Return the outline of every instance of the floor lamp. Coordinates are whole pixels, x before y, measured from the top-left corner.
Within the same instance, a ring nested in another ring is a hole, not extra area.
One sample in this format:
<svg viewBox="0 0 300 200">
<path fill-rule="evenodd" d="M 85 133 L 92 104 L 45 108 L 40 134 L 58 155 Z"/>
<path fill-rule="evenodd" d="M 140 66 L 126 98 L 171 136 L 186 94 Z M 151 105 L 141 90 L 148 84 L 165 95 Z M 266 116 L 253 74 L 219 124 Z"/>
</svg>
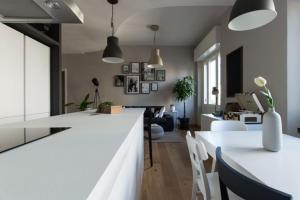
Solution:
<svg viewBox="0 0 300 200">
<path fill-rule="evenodd" d="M 99 82 L 97 78 L 93 78 L 92 80 L 92 84 L 93 83 L 95 87 L 94 98 L 94 108 L 97 108 L 98 106 L 98 102 L 100 102 L 99 87 Z"/>
</svg>

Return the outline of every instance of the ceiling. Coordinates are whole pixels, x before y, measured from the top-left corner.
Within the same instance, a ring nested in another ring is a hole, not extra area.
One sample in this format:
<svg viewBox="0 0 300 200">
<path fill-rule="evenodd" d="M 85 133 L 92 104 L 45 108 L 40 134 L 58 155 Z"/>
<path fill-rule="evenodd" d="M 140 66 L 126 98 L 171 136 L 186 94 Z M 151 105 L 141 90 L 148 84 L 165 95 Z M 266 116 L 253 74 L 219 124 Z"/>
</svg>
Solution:
<svg viewBox="0 0 300 200">
<path fill-rule="evenodd" d="M 157 24 L 161 26 L 158 36 L 158 41 L 159 45 L 182 46 L 195 46 L 206 33 L 211 29 L 214 24 L 218 23 L 220 18 L 233 3 L 235 0 L 122 0 L 115 6 L 115 16 L 116 34 L 120 39 L 121 45 L 152 45 L 153 34 L 146 26 L 150 24 Z M 104 49 L 106 45 L 106 39 L 110 32 L 110 27 L 111 7 L 106 0 L 75 0 L 85 15 L 85 24 L 64 24 L 62 31 L 62 49 L 63 53 L 83 53 L 97 51 Z"/>
</svg>

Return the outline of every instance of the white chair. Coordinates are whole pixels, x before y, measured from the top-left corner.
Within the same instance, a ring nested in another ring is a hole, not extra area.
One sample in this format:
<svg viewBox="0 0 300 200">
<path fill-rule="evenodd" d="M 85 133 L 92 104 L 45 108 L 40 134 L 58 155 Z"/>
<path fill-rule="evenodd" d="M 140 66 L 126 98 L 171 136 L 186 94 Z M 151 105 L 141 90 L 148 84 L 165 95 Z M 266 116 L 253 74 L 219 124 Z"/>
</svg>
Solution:
<svg viewBox="0 0 300 200">
<path fill-rule="evenodd" d="M 247 127 L 246 126 L 243 122 L 230 120 L 223 120 L 221 121 L 213 121 L 211 124 L 211 131 L 247 131 Z"/>
<path fill-rule="evenodd" d="M 211 124 L 211 131 L 221 132 L 224 131 L 246 131 L 248 130 L 246 126 L 243 122 L 231 120 L 222 120 L 220 121 L 213 121 Z M 212 163 L 212 168 L 211 170 L 212 172 L 215 171 L 216 162 L 215 158 Z"/>
<path fill-rule="evenodd" d="M 191 134 L 188 130 L 186 137 L 187 144 L 189 151 L 192 167 L 193 177 L 192 200 L 197 200 L 198 198 L 197 194 L 202 193 L 204 200 L 221 200 L 221 195 L 219 183 L 219 177 L 217 172 L 210 173 L 206 173 L 204 166 L 203 161 L 208 159 L 208 156 L 206 148 L 203 142 L 195 140 L 191 135 Z M 228 191 L 229 199 L 233 200 L 240 199 L 236 196 L 232 192 Z"/>
</svg>

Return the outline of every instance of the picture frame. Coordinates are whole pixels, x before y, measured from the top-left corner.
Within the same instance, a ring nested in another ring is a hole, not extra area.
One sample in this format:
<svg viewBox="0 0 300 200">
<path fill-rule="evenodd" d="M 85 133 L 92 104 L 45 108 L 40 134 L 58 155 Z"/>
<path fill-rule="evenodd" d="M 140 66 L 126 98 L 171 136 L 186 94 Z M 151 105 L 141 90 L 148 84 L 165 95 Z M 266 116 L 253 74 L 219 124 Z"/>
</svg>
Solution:
<svg viewBox="0 0 300 200">
<path fill-rule="evenodd" d="M 131 63 L 130 64 L 130 73 L 133 74 L 140 74 L 140 63 L 138 62 L 133 62 Z"/>
<path fill-rule="evenodd" d="M 141 83 L 141 94 L 150 94 L 150 83 Z"/>
<path fill-rule="evenodd" d="M 138 75 L 130 75 L 126 76 L 125 93 L 131 95 L 141 94 L 140 93 L 140 76 Z"/>
<path fill-rule="evenodd" d="M 155 70 L 154 68 L 150 68 L 148 67 L 148 63 L 144 62 L 142 63 L 141 64 L 141 80 L 144 81 L 155 81 Z"/>
<path fill-rule="evenodd" d="M 115 75 L 114 78 L 114 86 L 117 87 L 124 87 L 125 85 L 125 76 L 123 75 Z"/>
<path fill-rule="evenodd" d="M 157 70 L 155 71 L 156 75 L 156 81 L 165 81 L 166 79 L 166 70 Z"/>
<path fill-rule="evenodd" d="M 122 68 L 122 73 L 125 74 L 129 74 L 130 73 L 130 69 L 129 65 L 123 65 Z"/>
<path fill-rule="evenodd" d="M 158 83 L 157 82 L 153 82 L 152 84 L 151 82 L 151 91 L 158 91 Z"/>
</svg>

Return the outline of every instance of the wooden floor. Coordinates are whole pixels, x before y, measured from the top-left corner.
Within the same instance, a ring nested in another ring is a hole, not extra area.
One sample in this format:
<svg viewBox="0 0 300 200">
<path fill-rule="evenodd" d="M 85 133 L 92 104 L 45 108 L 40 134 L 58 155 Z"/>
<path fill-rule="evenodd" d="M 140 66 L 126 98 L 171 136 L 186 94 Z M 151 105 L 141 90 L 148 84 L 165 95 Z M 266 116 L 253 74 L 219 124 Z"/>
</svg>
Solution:
<svg viewBox="0 0 300 200">
<path fill-rule="evenodd" d="M 192 176 L 192 170 L 190 160 L 186 143 L 153 143 L 153 158 L 154 163 L 152 168 L 148 167 L 150 166 L 147 143 L 145 143 L 145 169 L 144 173 L 141 200 L 191 200 Z"/>
</svg>

